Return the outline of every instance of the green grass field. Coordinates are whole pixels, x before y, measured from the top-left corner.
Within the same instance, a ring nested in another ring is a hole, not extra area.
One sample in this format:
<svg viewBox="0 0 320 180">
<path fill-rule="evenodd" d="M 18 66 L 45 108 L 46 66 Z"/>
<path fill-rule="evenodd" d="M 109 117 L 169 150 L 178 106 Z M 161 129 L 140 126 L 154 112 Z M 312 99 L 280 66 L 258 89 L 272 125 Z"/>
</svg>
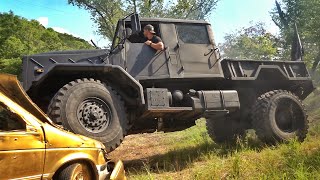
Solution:
<svg viewBox="0 0 320 180">
<path fill-rule="evenodd" d="M 203 119 L 198 120 L 196 126 L 183 131 L 171 133 L 156 133 L 153 137 L 160 144 L 157 150 L 166 149 L 164 153 L 156 154 L 149 158 L 138 165 L 127 164 L 127 174 L 129 179 L 149 180 L 150 179 L 212 179 L 311 179 L 320 179 L 320 122 L 320 97 L 312 93 L 305 101 L 305 103 L 310 115 L 309 120 L 311 120 L 309 133 L 307 138 L 302 144 L 294 140 L 288 143 L 275 146 L 269 146 L 262 143 L 258 140 L 253 131 L 250 131 L 245 139 L 239 140 L 235 146 L 219 145 L 215 144 L 209 137 L 206 132 L 205 123 Z"/>
</svg>

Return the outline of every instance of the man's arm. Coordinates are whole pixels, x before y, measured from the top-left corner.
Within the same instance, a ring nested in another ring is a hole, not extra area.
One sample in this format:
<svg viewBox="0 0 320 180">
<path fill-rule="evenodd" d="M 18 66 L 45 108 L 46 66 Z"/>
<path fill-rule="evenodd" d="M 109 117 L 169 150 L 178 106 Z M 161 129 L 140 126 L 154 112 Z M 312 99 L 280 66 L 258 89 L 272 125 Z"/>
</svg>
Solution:
<svg viewBox="0 0 320 180">
<path fill-rule="evenodd" d="M 164 45 L 162 41 L 161 43 L 161 41 L 157 43 L 153 43 L 149 40 L 148 40 L 144 43 L 155 49 L 156 50 L 164 50 Z"/>
<path fill-rule="evenodd" d="M 159 42 L 157 43 L 151 43 L 151 45 L 150 46 L 155 49 L 158 50 L 164 50 L 164 46 L 163 42 Z"/>
</svg>

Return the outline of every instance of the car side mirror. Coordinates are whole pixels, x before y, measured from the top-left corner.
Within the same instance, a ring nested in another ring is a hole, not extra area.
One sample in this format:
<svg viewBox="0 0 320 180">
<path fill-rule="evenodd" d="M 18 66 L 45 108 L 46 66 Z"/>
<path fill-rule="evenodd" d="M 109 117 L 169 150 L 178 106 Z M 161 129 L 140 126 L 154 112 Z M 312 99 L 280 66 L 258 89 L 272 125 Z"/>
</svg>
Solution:
<svg viewBox="0 0 320 180">
<path fill-rule="evenodd" d="M 37 132 L 37 128 L 33 127 L 35 126 L 30 125 L 26 125 L 26 128 L 27 132 Z"/>
</svg>

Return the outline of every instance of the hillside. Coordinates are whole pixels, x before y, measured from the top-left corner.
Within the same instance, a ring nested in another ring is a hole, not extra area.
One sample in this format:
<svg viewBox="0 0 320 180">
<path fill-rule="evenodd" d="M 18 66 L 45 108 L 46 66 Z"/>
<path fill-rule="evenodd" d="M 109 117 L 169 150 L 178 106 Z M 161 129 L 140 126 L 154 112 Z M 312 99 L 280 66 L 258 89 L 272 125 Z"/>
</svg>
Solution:
<svg viewBox="0 0 320 180">
<path fill-rule="evenodd" d="M 110 158 L 120 158 L 124 161 L 129 179 L 161 179 L 165 180 L 170 179 L 272 179 L 320 179 L 320 102 L 320 96 L 313 93 L 304 101 L 309 112 L 309 120 L 312 121 L 309 134 L 306 140 L 302 143 L 294 141 L 276 146 L 268 146 L 260 142 L 255 136 L 254 132 L 249 132 L 245 140 L 239 141 L 235 147 L 230 147 L 226 145 L 217 145 L 210 139 L 206 132 L 204 119 L 198 120 L 197 125 L 193 127 L 183 131 L 165 134 L 160 132 L 157 133 L 133 135 L 126 137 L 123 143 L 120 147 L 110 154 Z"/>
<path fill-rule="evenodd" d="M 46 28 L 39 23 L 38 21 L 34 20 L 29 21 L 22 17 L 16 15 L 12 12 L 7 13 L 0 13 L 0 72 L 9 73 L 19 75 L 21 71 L 21 56 L 26 55 L 33 54 L 43 52 L 59 50 L 86 49 L 93 48 L 89 43 L 82 39 L 74 37 L 68 34 L 62 34 L 55 31 L 51 28 Z"/>
</svg>

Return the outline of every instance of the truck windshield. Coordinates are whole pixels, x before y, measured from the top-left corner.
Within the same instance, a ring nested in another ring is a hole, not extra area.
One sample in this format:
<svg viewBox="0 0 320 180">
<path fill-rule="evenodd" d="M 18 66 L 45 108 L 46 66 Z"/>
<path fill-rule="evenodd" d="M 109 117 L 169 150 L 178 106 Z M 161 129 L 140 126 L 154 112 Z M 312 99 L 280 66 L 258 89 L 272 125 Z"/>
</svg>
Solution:
<svg viewBox="0 0 320 180">
<path fill-rule="evenodd" d="M 123 34 L 122 36 L 123 32 L 123 27 L 122 29 L 123 25 L 122 26 L 123 22 L 124 21 L 118 21 L 114 37 L 112 42 L 111 51 L 111 52 L 119 46 L 119 44 L 121 44 L 124 39 Z"/>
</svg>

